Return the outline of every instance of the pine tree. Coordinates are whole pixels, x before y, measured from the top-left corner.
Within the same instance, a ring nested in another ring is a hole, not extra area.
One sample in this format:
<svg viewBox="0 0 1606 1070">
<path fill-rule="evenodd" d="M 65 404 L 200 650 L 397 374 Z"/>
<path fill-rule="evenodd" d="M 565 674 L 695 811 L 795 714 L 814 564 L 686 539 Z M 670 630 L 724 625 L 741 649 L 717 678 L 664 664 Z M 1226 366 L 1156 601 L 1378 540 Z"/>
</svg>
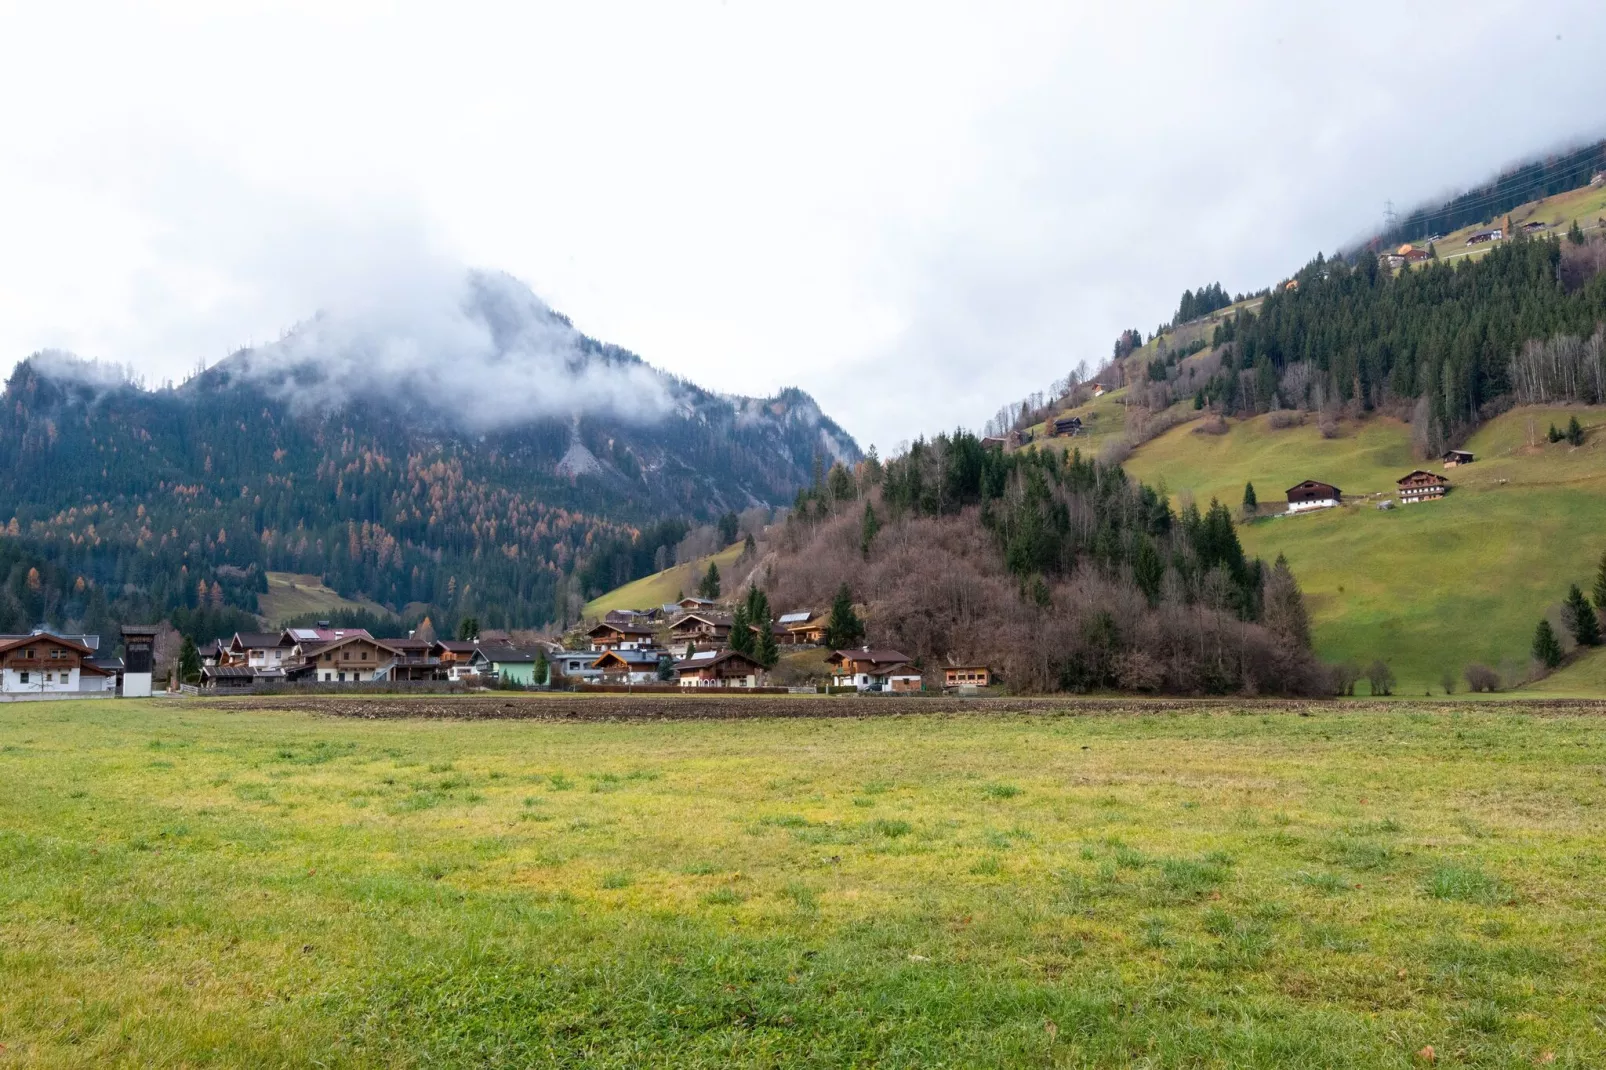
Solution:
<svg viewBox="0 0 1606 1070">
<path fill-rule="evenodd" d="M 202 667 L 200 655 L 193 639 L 186 635 L 183 640 L 179 657 L 179 671 L 181 681 L 185 683 L 197 683 L 200 679 Z"/>
<path fill-rule="evenodd" d="M 1593 590 L 1593 601 L 1598 610 L 1606 606 L 1606 552 L 1601 557 Z"/>
<path fill-rule="evenodd" d="M 730 637 L 728 643 L 731 650 L 750 656 L 754 653 L 754 634 L 751 629 L 747 602 L 738 603 L 734 612 Z"/>
<path fill-rule="evenodd" d="M 852 595 L 848 585 L 843 583 L 835 596 L 827 622 L 825 638 L 826 645 L 832 649 L 849 649 L 860 644 L 864 637 L 864 626 L 853 608 Z"/>
<path fill-rule="evenodd" d="M 1569 630 L 1580 646 L 1599 646 L 1602 640 L 1600 625 L 1593 606 L 1576 583 L 1570 587 L 1564 606 L 1564 618 Z"/>
<path fill-rule="evenodd" d="M 1584 435 L 1583 429 L 1576 415 L 1574 415 L 1570 418 L 1566 434 L 1567 441 L 1574 446 L 1579 446 L 1583 443 Z"/>
<path fill-rule="evenodd" d="M 1542 619 L 1536 628 L 1531 651 L 1534 660 L 1548 670 L 1555 669 L 1561 662 L 1563 653 L 1560 642 L 1548 620 Z"/>
<path fill-rule="evenodd" d="M 861 525 L 861 553 L 867 557 L 873 542 L 881 527 L 880 522 L 870 502 L 867 499 Z"/>
<path fill-rule="evenodd" d="M 480 625 L 477 617 L 469 616 L 461 619 L 458 628 L 458 641 L 476 641 L 480 633 Z"/>
<path fill-rule="evenodd" d="M 1244 516 L 1255 516 L 1258 511 L 1258 502 L 1252 482 L 1247 482 L 1245 487 L 1242 504 Z"/>
<path fill-rule="evenodd" d="M 717 600 L 721 593 L 721 577 L 716 563 L 711 561 L 707 570 L 699 584 L 698 591 L 699 597 L 710 600 Z"/>
</svg>

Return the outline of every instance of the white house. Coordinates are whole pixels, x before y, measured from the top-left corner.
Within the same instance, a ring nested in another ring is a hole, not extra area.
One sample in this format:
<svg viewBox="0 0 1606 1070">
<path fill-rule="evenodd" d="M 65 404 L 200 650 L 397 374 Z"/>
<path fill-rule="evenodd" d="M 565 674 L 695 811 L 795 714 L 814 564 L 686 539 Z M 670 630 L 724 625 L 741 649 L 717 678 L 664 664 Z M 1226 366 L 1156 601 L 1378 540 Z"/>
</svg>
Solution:
<svg viewBox="0 0 1606 1070">
<path fill-rule="evenodd" d="M 41 629 L 26 635 L 0 636 L 0 693 L 10 696 L 49 696 L 79 694 L 105 694 L 116 690 L 117 676 L 115 668 L 97 663 L 98 636 L 65 636 Z"/>
<path fill-rule="evenodd" d="M 1343 501 L 1340 489 L 1334 486 L 1314 480 L 1307 480 L 1287 490 L 1287 513 L 1296 513 L 1320 509 L 1337 507 Z"/>
</svg>

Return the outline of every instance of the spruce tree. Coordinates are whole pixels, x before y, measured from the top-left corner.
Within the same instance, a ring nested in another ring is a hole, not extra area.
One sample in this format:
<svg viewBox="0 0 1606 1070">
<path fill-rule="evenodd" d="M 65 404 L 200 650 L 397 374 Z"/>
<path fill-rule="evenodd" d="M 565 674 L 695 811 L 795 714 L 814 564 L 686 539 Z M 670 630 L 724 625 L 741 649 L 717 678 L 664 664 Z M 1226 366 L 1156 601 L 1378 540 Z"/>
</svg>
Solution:
<svg viewBox="0 0 1606 1070">
<path fill-rule="evenodd" d="M 200 655 L 193 639 L 186 635 L 183 640 L 179 658 L 179 670 L 181 682 L 186 683 L 197 683 L 200 679 L 202 667 Z"/>
<path fill-rule="evenodd" d="M 457 637 L 459 641 L 474 641 L 478 639 L 480 631 L 480 626 L 477 617 L 468 616 L 461 619 L 458 628 Z"/>
<path fill-rule="evenodd" d="M 833 601 L 826 628 L 826 645 L 833 649 L 848 649 L 860 644 L 864 636 L 864 627 L 853 607 L 851 591 L 845 582 L 839 589 Z"/>
<path fill-rule="evenodd" d="M 760 625 L 753 656 L 766 669 L 773 668 L 779 659 L 778 645 L 775 637 L 771 620 L 766 616 Z"/>
<path fill-rule="evenodd" d="M 702 598 L 710 600 L 716 600 L 720 597 L 721 589 L 721 577 L 716 563 L 711 560 L 708 569 L 700 582 L 698 589 L 698 595 Z"/>
<path fill-rule="evenodd" d="M 1600 625 L 1593 606 L 1576 583 L 1570 587 L 1564 606 L 1564 617 L 1569 630 L 1580 646 L 1599 646 L 1602 640 Z"/>
<path fill-rule="evenodd" d="M 1606 605 L 1606 552 L 1601 557 L 1593 590 L 1593 601 L 1598 610 Z"/>
<path fill-rule="evenodd" d="M 1576 415 L 1570 418 L 1566 434 L 1567 441 L 1572 445 L 1576 447 L 1582 444 L 1584 437 L 1583 429 Z"/>
<path fill-rule="evenodd" d="M 1242 504 L 1244 516 L 1254 516 L 1258 511 L 1258 502 L 1252 482 L 1247 482 L 1245 487 Z"/>
<path fill-rule="evenodd" d="M 881 525 L 871 503 L 867 499 L 861 525 L 861 553 L 867 557 L 873 542 L 880 529 Z"/>
<path fill-rule="evenodd" d="M 750 656 L 754 653 L 754 635 L 751 629 L 747 603 L 738 603 L 733 616 L 732 628 L 728 644 L 731 650 Z"/>
<path fill-rule="evenodd" d="M 1548 620 L 1542 619 L 1536 628 L 1531 651 L 1534 660 L 1548 670 L 1555 669 L 1561 662 L 1563 653 L 1560 642 Z"/>
</svg>

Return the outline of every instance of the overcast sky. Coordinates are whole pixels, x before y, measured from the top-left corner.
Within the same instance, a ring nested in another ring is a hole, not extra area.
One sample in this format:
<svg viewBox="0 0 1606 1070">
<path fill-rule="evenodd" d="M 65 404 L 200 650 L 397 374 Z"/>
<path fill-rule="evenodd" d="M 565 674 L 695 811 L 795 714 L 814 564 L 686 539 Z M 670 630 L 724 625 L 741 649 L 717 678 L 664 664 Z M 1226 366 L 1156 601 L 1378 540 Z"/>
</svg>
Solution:
<svg viewBox="0 0 1606 1070">
<path fill-rule="evenodd" d="M 1172 312 L 1181 289 L 1218 279 L 1231 291 L 1256 289 L 1377 226 L 1383 211 L 1481 180 L 1511 160 L 1606 132 L 1606 21 L 1595 2 L 1090 4 L 643 3 L 639 4 L 157 3 L 0 3 L 0 368 L 43 346 L 130 364 L 156 381 L 277 335 L 318 308 L 428 261 L 507 269 L 590 333 L 715 390 L 755 394 L 802 385 L 867 446 L 982 422 L 1000 405 L 1106 354 L 1121 327 L 1151 328 Z"/>
</svg>

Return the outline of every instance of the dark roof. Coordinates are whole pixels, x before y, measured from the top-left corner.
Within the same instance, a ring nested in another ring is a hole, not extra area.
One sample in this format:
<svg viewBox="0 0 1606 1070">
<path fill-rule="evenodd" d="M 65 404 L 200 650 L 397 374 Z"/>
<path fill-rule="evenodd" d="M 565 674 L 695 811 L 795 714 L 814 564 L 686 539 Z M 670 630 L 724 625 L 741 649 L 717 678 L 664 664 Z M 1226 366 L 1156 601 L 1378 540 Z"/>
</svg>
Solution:
<svg viewBox="0 0 1606 1070">
<path fill-rule="evenodd" d="M 159 625 L 122 625 L 120 631 L 123 636 L 154 637 L 159 631 Z"/>
<path fill-rule="evenodd" d="M 836 650 L 828 657 L 827 662 L 851 661 L 867 661 L 877 665 L 894 665 L 911 661 L 908 656 L 891 649 L 859 648 L 846 650 Z"/>
<path fill-rule="evenodd" d="M 1444 458 L 1455 457 L 1459 457 L 1472 458 L 1474 455 L 1472 451 L 1456 449 L 1446 450 Z"/>
<path fill-rule="evenodd" d="M 256 672 L 253 668 L 246 666 L 208 666 L 202 668 L 202 675 L 214 678 L 247 679 L 255 679 Z"/>
<path fill-rule="evenodd" d="M 669 625 L 673 629 L 690 620 L 697 620 L 715 627 L 731 628 L 734 622 L 731 615 L 698 611 L 685 613 Z"/>
<path fill-rule="evenodd" d="M 694 670 L 715 666 L 724 665 L 736 660 L 744 661 L 756 669 L 763 667 L 753 658 L 738 651 L 726 649 L 709 658 L 704 658 L 695 660 L 689 659 L 682 660 L 677 666 L 681 671 Z"/>
<path fill-rule="evenodd" d="M 624 621 L 611 620 L 600 623 L 593 627 L 587 634 L 593 636 L 606 632 L 616 632 L 629 635 L 649 635 L 653 634 L 654 629 L 650 626 Z"/>
<path fill-rule="evenodd" d="M 1313 480 L 1307 480 L 1286 490 L 1289 500 L 1306 500 L 1333 497 L 1338 497 L 1341 493 L 1338 487 L 1332 485 Z"/>
<path fill-rule="evenodd" d="M 479 653 L 488 660 L 494 663 L 505 663 L 509 664 L 524 663 L 533 663 L 538 660 L 538 655 L 534 652 L 520 649 L 510 645 L 492 644 L 482 644 L 478 649 Z"/>
<path fill-rule="evenodd" d="M 592 667 L 602 668 L 604 662 L 610 659 L 622 662 L 629 666 L 657 667 L 663 654 L 659 652 L 650 652 L 630 650 L 605 651 L 592 663 Z"/>
<path fill-rule="evenodd" d="M 1438 484 L 1447 484 L 1449 481 L 1447 477 L 1426 470 L 1418 469 L 1395 481 L 1397 484 L 1402 485 L 1411 480 L 1417 477 L 1426 477 L 1431 481 Z"/>
<path fill-rule="evenodd" d="M 433 645 L 454 653 L 473 653 L 477 648 L 477 644 L 471 641 L 459 640 L 437 640 Z"/>
<path fill-rule="evenodd" d="M 64 646 L 72 647 L 82 655 L 91 655 L 95 654 L 95 649 L 83 643 L 49 631 L 38 631 L 25 636 L 7 637 L 0 641 L 0 649 L 6 649 L 27 644 L 31 642 L 48 641 Z"/>
<path fill-rule="evenodd" d="M 107 673 L 122 672 L 125 666 L 122 658 L 112 657 L 97 657 L 91 659 L 87 659 L 87 663 Z"/>
</svg>

